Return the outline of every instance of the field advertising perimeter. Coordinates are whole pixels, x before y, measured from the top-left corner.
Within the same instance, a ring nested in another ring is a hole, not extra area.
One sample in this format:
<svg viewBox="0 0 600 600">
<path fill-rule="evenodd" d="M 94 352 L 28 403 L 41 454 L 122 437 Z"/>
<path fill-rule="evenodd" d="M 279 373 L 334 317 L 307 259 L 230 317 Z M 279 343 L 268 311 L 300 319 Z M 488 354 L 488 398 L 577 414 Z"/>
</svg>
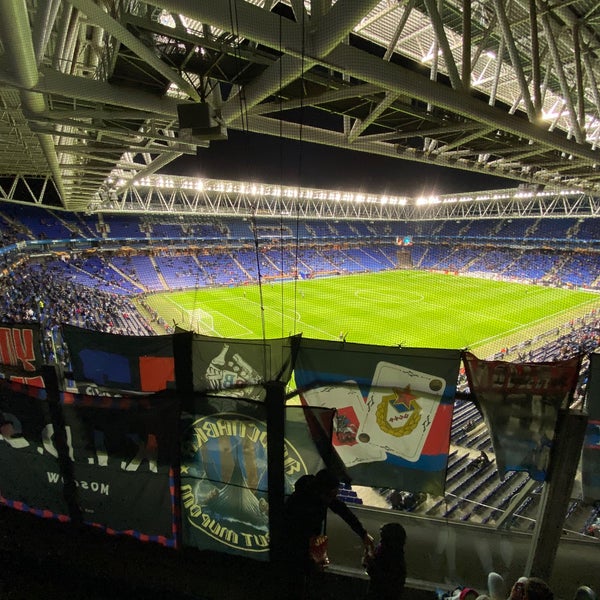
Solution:
<svg viewBox="0 0 600 600">
<path fill-rule="evenodd" d="M 347 342 L 439 348 L 469 348 L 481 356 L 505 346 L 514 344 L 568 323 L 572 319 L 600 308 L 600 295 L 586 291 L 570 290 L 418 271 L 402 270 L 286 282 L 274 282 L 236 287 L 200 288 L 179 292 L 158 293 L 147 296 L 147 301 L 167 322 L 208 335 L 235 338 L 277 338 L 299 333 L 308 338 L 337 339 L 345 336 Z"/>
</svg>

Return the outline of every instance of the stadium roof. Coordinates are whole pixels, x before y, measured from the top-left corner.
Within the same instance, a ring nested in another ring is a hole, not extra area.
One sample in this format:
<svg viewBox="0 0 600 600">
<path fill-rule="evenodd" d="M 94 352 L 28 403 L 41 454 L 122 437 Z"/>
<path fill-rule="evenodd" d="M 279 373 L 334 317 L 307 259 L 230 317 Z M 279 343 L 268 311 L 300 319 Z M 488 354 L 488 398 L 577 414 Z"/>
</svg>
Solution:
<svg viewBox="0 0 600 600">
<path fill-rule="evenodd" d="M 509 178 L 542 187 L 572 187 L 596 196 L 600 191 L 599 142 L 600 130 L 600 4 L 587 0 L 547 2 L 532 0 L 287 0 L 157 0 L 151 4 L 135 0 L 0 0 L 3 18 L 0 22 L 0 194 L 43 204 L 57 204 L 71 210 L 87 210 L 126 192 L 135 182 L 164 169 L 174 160 L 236 129 Z M 178 111 L 183 104 L 192 105 L 192 115 Z"/>
<path fill-rule="evenodd" d="M 452 194 L 436 196 L 411 197 L 259 183 L 253 181 L 202 179 L 185 176 L 153 175 L 136 180 L 123 194 L 115 194 L 89 207 L 89 212 L 143 213 L 214 216 L 253 216 L 329 219 L 394 220 L 414 221 L 448 219 L 577 217 L 581 219 L 600 217 L 600 198 L 577 190 L 534 190 L 521 188 L 489 190 L 468 194 Z"/>
</svg>

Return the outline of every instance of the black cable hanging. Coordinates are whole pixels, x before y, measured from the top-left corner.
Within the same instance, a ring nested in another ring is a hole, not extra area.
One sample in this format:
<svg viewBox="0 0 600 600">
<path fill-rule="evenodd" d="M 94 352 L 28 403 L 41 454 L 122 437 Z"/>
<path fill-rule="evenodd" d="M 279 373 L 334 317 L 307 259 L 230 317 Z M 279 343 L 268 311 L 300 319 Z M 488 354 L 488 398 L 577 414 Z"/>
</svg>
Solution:
<svg viewBox="0 0 600 600">
<path fill-rule="evenodd" d="M 298 173 L 299 177 L 299 181 L 302 181 L 302 175 L 303 165 L 302 160 L 303 156 L 302 147 L 303 140 L 304 104 L 304 97 L 305 57 L 306 10 L 303 9 L 301 18 L 302 40 L 301 52 L 300 97 L 300 116 L 298 124 L 299 128 L 299 134 L 298 138 L 299 144 Z M 295 237 L 294 260 L 294 295 L 294 335 L 297 331 L 298 319 L 298 289 L 299 267 L 299 259 L 300 245 L 299 241 L 300 219 L 300 199 L 295 199 L 294 207 L 295 209 Z"/>
<path fill-rule="evenodd" d="M 267 369 L 269 354 L 267 350 L 266 336 L 265 309 L 262 282 L 262 278 L 259 247 L 258 230 L 256 220 L 257 207 L 256 204 L 252 208 L 252 213 L 250 219 L 254 239 L 255 253 L 257 268 L 257 275 L 259 294 L 259 300 L 261 315 L 262 343 L 263 357 L 262 359 L 263 369 L 262 377 L 265 382 L 270 379 L 270 374 Z M 241 130 L 248 134 L 248 117 L 247 106 L 243 86 L 240 86 L 238 96 L 240 108 L 240 117 L 242 125 Z M 229 6 L 231 29 L 235 39 L 239 41 L 239 24 L 237 6 L 237 0 L 229 0 Z M 241 55 L 238 44 L 236 47 L 236 57 L 241 63 Z"/>
<path fill-rule="evenodd" d="M 241 64 L 242 60 L 239 42 L 239 22 L 237 6 L 237 0 L 229 0 L 230 29 L 236 41 L 234 49 L 234 55 L 238 62 L 238 64 Z M 237 95 L 239 104 L 239 108 L 241 123 L 241 130 L 248 133 L 248 121 L 247 110 L 244 87 L 239 84 L 239 90 Z M 235 83 L 236 78 L 235 76 L 231 83 Z"/>
<path fill-rule="evenodd" d="M 281 337 L 285 336 L 285 303 L 283 277 L 285 265 L 284 264 L 284 241 L 283 230 L 284 224 L 282 206 L 282 199 L 281 194 L 278 200 L 280 212 L 280 237 L 279 241 L 280 253 L 280 270 L 281 274 L 280 299 L 281 305 L 280 309 L 281 317 Z M 280 92 L 279 97 L 279 165 L 280 175 L 279 179 L 282 183 L 284 174 L 283 163 L 283 128 L 282 124 L 283 100 L 282 94 Z M 279 14 L 279 28 L 278 35 L 279 51 L 282 56 L 282 16 Z M 279 88 L 281 89 L 283 78 L 282 63 L 279 59 Z M 294 320 L 294 334 L 295 332 L 295 318 Z"/>
</svg>

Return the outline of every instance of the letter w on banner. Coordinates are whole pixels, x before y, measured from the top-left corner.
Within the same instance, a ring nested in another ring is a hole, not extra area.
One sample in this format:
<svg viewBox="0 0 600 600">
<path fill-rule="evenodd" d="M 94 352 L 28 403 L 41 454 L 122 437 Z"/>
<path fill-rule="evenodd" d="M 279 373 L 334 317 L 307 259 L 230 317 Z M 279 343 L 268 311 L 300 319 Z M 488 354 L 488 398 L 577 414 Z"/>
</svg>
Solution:
<svg viewBox="0 0 600 600">
<path fill-rule="evenodd" d="M 582 477 L 584 497 L 590 501 L 600 500 L 600 354 L 594 353 L 590 355 L 590 371 L 587 396 L 588 423 L 582 456 Z"/>
<path fill-rule="evenodd" d="M 580 357 L 554 362 L 526 363 L 515 363 L 481 360 L 471 353 L 465 353 L 464 362 L 470 389 L 481 410 L 491 434 L 498 470 L 503 476 L 509 471 L 527 471 L 535 481 L 546 481 L 551 449 L 553 443 L 559 410 L 568 408 L 577 383 L 580 365 Z"/>
<path fill-rule="evenodd" d="M 174 486 L 176 466 L 179 462 L 178 425 L 180 415 L 179 402 L 167 393 L 153 396 L 138 396 L 132 399 L 89 396 L 64 392 L 61 396 L 63 413 L 72 464 L 72 475 L 76 488 L 77 502 L 85 523 L 103 528 L 107 533 L 131 535 L 142 541 L 150 541 L 173 547 L 177 545 L 176 515 Z"/>
<path fill-rule="evenodd" d="M 444 491 L 453 407 L 461 355 L 460 350 L 397 348 L 303 339 L 296 359 L 295 380 L 302 402 L 307 405 L 335 408 L 333 444 L 353 481 L 358 484 L 376 487 L 394 487 L 398 489 L 442 495 Z"/>
</svg>

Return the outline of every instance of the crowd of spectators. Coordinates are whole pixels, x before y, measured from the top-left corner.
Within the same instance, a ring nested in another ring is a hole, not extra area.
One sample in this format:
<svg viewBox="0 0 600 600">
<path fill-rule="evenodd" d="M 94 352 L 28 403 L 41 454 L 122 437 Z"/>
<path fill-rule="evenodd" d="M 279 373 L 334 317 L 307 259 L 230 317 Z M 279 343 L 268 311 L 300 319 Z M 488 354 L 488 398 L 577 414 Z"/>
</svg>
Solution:
<svg viewBox="0 0 600 600">
<path fill-rule="evenodd" d="M 44 358 L 50 362 L 65 362 L 66 352 L 57 334 L 60 325 L 67 324 L 102 332 L 127 335 L 154 335 L 155 331 L 146 319 L 142 317 L 130 299 L 122 295 L 108 293 L 73 283 L 62 278 L 59 271 L 42 263 L 32 263 L 25 261 L 6 276 L 0 278 L 0 296 L 1 308 L 4 321 L 17 323 L 38 322 L 42 325 Z"/>
</svg>

